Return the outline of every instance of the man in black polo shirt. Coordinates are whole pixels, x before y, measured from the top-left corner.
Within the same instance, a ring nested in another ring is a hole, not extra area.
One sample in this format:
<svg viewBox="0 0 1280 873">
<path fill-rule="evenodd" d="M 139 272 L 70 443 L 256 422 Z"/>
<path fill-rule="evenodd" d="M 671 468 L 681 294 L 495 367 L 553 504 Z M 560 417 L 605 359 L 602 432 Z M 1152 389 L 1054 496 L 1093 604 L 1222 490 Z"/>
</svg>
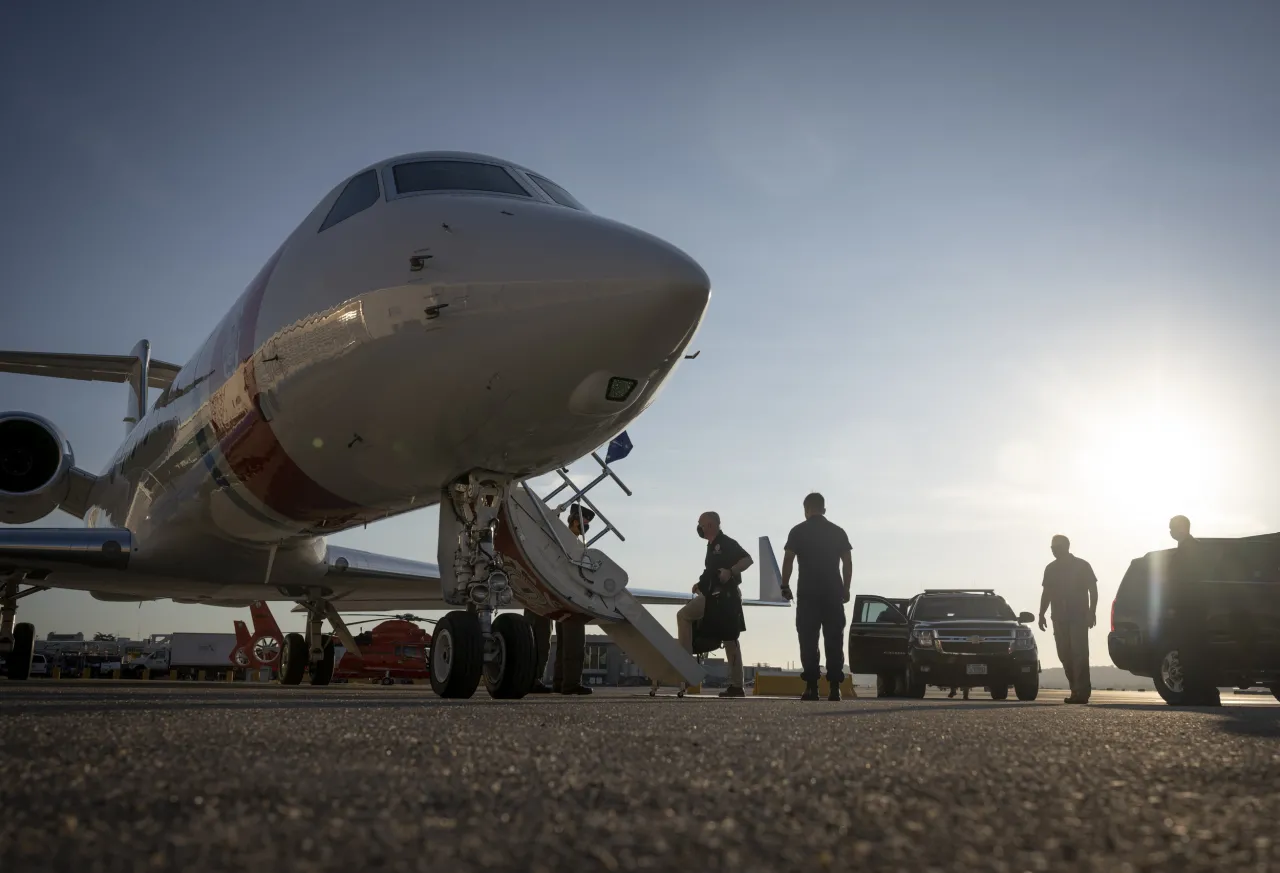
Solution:
<svg viewBox="0 0 1280 873">
<path fill-rule="evenodd" d="M 693 589 L 696 597 L 677 612 L 679 639 L 686 652 L 693 652 L 693 624 L 703 619 L 708 607 L 708 598 L 715 598 L 724 607 L 736 610 L 736 630 L 720 631 L 729 667 L 729 685 L 720 697 L 745 697 L 742 654 L 738 636 L 745 628 L 740 592 L 741 574 L 753 564 L 752 558 L 737 542 L 721 531 L 719 514 L 705 511 L 698 519 L 698 535 L 707 540 L 704 575 Z"/>
<path fill-rule="evenodd" d="M 840 686 L 843 681 L 845 612 L 844 604 L 849 602 L 852 576 L 851 547 L 846 532 L 826 519 L 824 497 L 818 493 L 811 493 L 803 501 L 805 520 L 790 531 L 785 547 L 782 586 L 783 596 L 789 600 L 794 598 L 789 584 L 795 558 L 800 560 L 796 622 L 806 689 L 802 696 L 803 700 L 818 700 L 820 671 L 818 640 L 820 631 L 825 643 L 827 677 L 830 687 L 829 700 L 840 701 Z"/>
<path fill-rule="evenodd" d="M 1038 624 L 1042 631 L 1047 629 L 1045 614 L 1051 607 L 1056 648 L 1072 693 L 1063 701 L 1068 704 L 1087 704 L 1091 693 L 1089 658 L 1089 630 L 1095 626 L 1098 600 L 1097 578 L 1089 563 L 1071 553 L 1069 539 L 1063 535 L 1055 535 L 1051 541 L 1051 550 L 1055 560 L 1046 566 L 1043 581 L 1043 591 Z"/>
</svg>

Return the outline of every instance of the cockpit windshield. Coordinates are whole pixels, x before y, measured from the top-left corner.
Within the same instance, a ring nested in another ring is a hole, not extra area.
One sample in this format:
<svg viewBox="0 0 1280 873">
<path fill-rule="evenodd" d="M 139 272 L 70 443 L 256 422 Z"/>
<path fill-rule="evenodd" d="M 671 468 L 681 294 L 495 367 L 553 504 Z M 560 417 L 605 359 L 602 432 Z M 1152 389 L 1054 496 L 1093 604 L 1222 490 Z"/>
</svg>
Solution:
<svg viewBox="0 0 1280 873">
<path fill-rule="evenodd" d="M 426 160 L 396 165 L 392 170 L 396 189 L 399 195 L 432 191 L 475 191 L 530 198 L 531 194 L 504 168 L 498 165 L 469 161 L 441 160 Z"/>
<path fill-rule="evenodd" d="M 975 620 L 999 620 L 1012 621 L 1017 619 L 1012 610 L 1002 598 L 988 595 L 940 597 L 924 597 L 919 600 L 913 618 L 920 621 Z"/>
<path fill-rule="evenodd" d="M 585 207 L 564 189 L 560 186 L 543 177 L 530 173 L 529 177 L 557 204 L 582 211 L 586 211 Z"/>
</svg>

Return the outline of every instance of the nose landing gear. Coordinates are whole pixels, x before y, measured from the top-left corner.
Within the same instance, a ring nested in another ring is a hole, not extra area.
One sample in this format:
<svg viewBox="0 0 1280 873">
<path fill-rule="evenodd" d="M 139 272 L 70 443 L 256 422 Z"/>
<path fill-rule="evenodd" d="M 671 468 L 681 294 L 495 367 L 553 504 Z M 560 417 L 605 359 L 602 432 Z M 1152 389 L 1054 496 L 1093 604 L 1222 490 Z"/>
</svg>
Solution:
<svg viewBox="0 0 1280 873">
<path fill-rule="evenodd" d="M 494 535 L 510 479 L 496 474 L 474 473 L 449 488 L 440 510 L 439 560 L 444 601 L 460 608 L 449 613 L 438 623 L 432 641 L 431 686 L 439 696 L 449 698 L 471 698 L 483 678 L 489 694 L 494 698 L 519 699 L 532 688 L 536 669 L 536 651 L 531 626 L 523 616 L 508 614 L 495 616 L 496 610 L 513 605 L 513 594 L 502 556 L 494 546 Z"/>
</svg>

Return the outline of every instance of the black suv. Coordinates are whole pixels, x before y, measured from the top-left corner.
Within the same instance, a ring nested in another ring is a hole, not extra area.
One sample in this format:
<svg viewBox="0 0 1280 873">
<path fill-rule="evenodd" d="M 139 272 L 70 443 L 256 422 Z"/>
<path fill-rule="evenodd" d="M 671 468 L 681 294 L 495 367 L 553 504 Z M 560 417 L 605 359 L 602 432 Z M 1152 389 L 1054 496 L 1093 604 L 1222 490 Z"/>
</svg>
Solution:
<svg viewBox="0 0 1280 873">
<path fill-rule="evenodd" d="M 864 594 L 856 596 L 849 640 L 850 672 L 877 675 L 877 697 L 923 697 L 929 684 L 943 688 L 988 688 L 993 699 L 1006 700 L 1011 684 L 1020 700 L 1033 701 L 1038 695 L 1040 666 L 1034 636 L 1027 624 L 1036 618 L 1030 613 L 1015 614 L 1003 598 L 988 589 L 928 590 L 906 601 Z"/>
<path fill-rule="evenodd" d="M 1136 675 L 1152 678 L 1160 695 L 1171 705 L 1217 704 L 1219 687 L 1268 687 L 1280 700 L 1280 533 L 1236 539 L 1201 539 L 1195 544 L 1199 552 L 1193 573 L 1180 572 L 1181 553 L 1177 548 L 1153 552 L 1132 561 L 1120 584 L 1112 608 L 1109 653 L 1116 666 Z M 1178 626 L 1201 632 L 1200 646 L 1209 663 L 1189 671 L 1178 635 Z M 1192 610 L 1193 619 L 1178 621 L 1179 610 Z M 1197 676 L 1201 687 L 1191 687 L 1190 675 Z"/>
</svg>

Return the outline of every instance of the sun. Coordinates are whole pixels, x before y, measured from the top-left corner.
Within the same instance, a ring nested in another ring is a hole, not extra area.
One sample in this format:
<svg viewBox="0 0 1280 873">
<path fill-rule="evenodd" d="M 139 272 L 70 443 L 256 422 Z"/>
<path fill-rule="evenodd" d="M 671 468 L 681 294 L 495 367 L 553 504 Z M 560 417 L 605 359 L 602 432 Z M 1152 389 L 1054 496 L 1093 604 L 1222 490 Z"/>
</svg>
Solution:
<svg viewBox="0 0 1280 873">
<path fill-rule="evenodd" d="M 1166 519 L 1176 514 L 1202 515 L 1216 500 L 1223 477 L 1228 448 L 1205 421 L 1192 419 L 1176 410 L 1159 407 L 1122 411 L 1104 418 L 1089 429 L 1076 454 L 1075 478 L 1080 488 L 1109 519 L 1148 525 L 1155 519 Z"/>
</svg>

